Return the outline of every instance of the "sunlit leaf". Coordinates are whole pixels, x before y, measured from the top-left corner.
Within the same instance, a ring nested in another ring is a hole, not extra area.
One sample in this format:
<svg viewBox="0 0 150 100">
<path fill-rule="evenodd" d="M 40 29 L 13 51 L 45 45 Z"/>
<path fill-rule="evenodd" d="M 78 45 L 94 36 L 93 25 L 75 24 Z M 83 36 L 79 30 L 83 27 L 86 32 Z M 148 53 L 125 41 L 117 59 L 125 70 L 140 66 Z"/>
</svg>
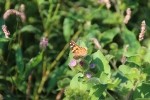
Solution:
<svg viewBox="0 0 150 100">
<path fill-rule="evenodd" d="M 102 72 L 100 78 L 100 79 L 101 84 L 107 84 L 110 79 L 110 75 L 106 74 L 107 73 Z"/>
<path fill-rule="evenodd" d="M 128 74 L 129 73 L 131 68 L 129 66 L 125 65 L 121 65 L 120 67 L 119 65 L 119 70 L 124 74 Z"/>
<path fill-rule="evenodd" d="M 118 24 L 123 22 L 123 20 L 120 14 L 116 13 L 108 13 L 108 15 L 103 21 L 103 23 L 108 24 Z"/>
<path fill-rule="evenodd" d="M 127 58 L 127 62 L 131 62 L 136 64 L 140 66 L 142 64 L 142 60 L 140 56 L 136 55 L 138 56 L 132 56 Z"/>
<path fill-rule="evenodd" d="M 80 87 L 79 78 L 79 77 L 83 77 L 83 74 L 82 73 L 78 73 L 78 74 L 74 76 L 75 77 L 71 80 L 70 85 L 70 87 L 74 89 L 79 88 L 80 88 L 79 85 Z M 82 87 L 81 86 L 81 88 L 82 88 Z"/>
</svg>

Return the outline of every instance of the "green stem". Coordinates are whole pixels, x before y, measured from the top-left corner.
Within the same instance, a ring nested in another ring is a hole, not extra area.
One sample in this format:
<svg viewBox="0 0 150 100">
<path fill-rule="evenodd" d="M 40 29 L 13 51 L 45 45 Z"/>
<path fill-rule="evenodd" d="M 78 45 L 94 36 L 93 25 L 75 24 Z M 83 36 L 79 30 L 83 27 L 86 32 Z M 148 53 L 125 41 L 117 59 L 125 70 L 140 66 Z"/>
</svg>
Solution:
<svg viewBox="0 0 150 100">
<path fill-rule="evenodd" d="M 48 66 L 47 70 L 43 76 L 40 84 L 37 92 L 35 96 L 35 99 L 38 100 L 39 100 L 39 95 L 42 91 L 43 87 L 45 83 L 48 78 L 49 75 L 51 71 L 55 66 L 57 63 L 61 58 L 64 54 L 68 47 L 68 45 L 69 47 L 68 42 L 64 47 L 62 51 L 60 52 L 56 58 L 52 63 L 50 66 Z M 80 30 L 76 32 L 74 36 L 71 38 L 73 39 L 77 37 L 81 32 L 82 29 L 80 29 Z"/>
<path fill-rule="evenodd" d="M 37 4 L 39 13 L 40 15 L 40 17 L 42 21 L 42 25 L 44 28 L 44 30 L 46 30 L 46 26 L 44 21 L 45 21 L 43 17 L 42 16 L 42 11 L 40 7 L 40 5 L 38 1 L 39 0 L 35 0 Z"/>
<path fill-rule="evenodd" d="M 52 14 L 53 6 L 54 8 L 53 4 L 51 4 L 48 12 L 49 12 L 49 14 L 46 20 L 47 20 L 46 25 L 45 24 L 47 31 L 48 29 L 48 34 L 47 35 L 50 33 L 51 29 L 52 23 L 55 19 L 57 15 L 58 11 L 60 7 L 60 4 L 58 2 L 55 10 L 53 14 L 52 16 Z"/>
</svg>

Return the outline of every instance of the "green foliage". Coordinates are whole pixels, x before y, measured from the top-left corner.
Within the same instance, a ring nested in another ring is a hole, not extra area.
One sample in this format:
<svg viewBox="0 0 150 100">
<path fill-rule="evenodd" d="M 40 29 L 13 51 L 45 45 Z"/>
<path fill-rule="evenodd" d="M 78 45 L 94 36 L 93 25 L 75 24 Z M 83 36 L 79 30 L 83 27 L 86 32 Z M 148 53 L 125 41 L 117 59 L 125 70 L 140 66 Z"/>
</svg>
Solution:
<svg viewBox="0 0 150 100">
<path fill-rule="evenodd" d="M 63 33 L 66 41 L 69 42 L 70 38 L 70 37 L 73 33 L 73 27 L 72 29 L 73 25 L 73 21 L 69 18 L 65 18 L 64 20 L 63 27 Z"/>
<path fill-rule="evenodd" d="M 149 26 L 150 22 L 149 16 L 150 6 L 149 0 L 144 1 L 136 0 L 110 0 L 110 9 L 109 7 L 109 3 L 102 2 L 103 0 L 48 0 L 26 0 L 22 1 L 14 0 L 0 0 L 0 16 L 1 14 L 0 22 L 1 26 L 6 24 L 7 28 L 2 27 L 0 34 L 0 99 L 9 100 L 19 100 L 23 99 L 30 100 L 94 100 L 149 100 L 150 98 L 150 35 L 148 34 L 150 30 Z M 87 49 L 87 55 L 79 58 L 81 59 L 74 59 L 74 53 L 69 48 L 69 41 L 74 40 L 79 48 L 75 49 L 81 51 L 76 53 L 76 55 L 82 55 Z M 144 32 L 142 31 L 141 23 L 144 19 L 146 23 L 146 30 L 142 41 L 139 41 L 139 33 Z M 131 8 L 131 19 L 126 23 L 123 22 L 126 15 L 126 9 Z M 20 4 L 24 4 L 25 8 L 23 11 Z M 8 9 L 13 9 L 9 13 Z M 11 35 L 8 35 L 9 31 Z"/>
</svg>

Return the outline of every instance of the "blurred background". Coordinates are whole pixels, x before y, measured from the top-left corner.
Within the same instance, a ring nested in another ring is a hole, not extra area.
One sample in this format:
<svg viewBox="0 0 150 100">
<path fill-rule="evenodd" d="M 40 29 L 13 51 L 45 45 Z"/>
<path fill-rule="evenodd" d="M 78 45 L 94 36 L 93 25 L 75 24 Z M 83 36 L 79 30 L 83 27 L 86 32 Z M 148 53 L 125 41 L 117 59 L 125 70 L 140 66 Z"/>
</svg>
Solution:
<svg viewBox="0 0 150 100">
<path fill-rule="evenodd" d="M 1 27 L 0 36 L 0 100 L 18 100 L 22 99 L 29 100 L 62 100 L 63 98 L 66 100 L 99 100 L 97 99 L 91 99 L 91 95 L 85 92 L 93 90 L 88 89 L 84 92 L 79 91 L 76 93 L 73 89 L 72 91 L 68 89 L 69 92 L 64 92 L 66 87 L 68 87 L 72 79 L 78 72 L 72 70 L 68 65 L 71 59 L 71 54 L 69 44 L 72 39 L 79 45 L 88 48 L 88 55 L 94 57 L 94 53 L 100 50 L 107 60 L 108 60 L 110 69 L 109 73 L 111 77 L 109 78 L 116 80 L 111 88 L 109 86 L 111 81 L 106 82 L 107 86 L 101 90 L 102 93 L 95 97 L 100 99 L 113 100 L 121 100 L 119 99 L 131 100 L 139 98 L 150 98 L 149 90 L 150 56 L 150 36 L 149 32 L 150 18 L 150 0 L 78 0 L 0 0 L 0 23 Z M 141 92 L 131 92 L 136 90 L 134 86 L 138 80 L 139 86 L 145 81 L 146 83 L 140 87 Z M 119 68 L 120 68 L 119 73 L 124 73 L 123 77 L 117 74 Z M 124 76 L 128 80 L 124 84 Z M 125 64 L 128 67 L 119 67 Z M 133 67 L 133 73 L 127 74 L 132 70 Z M 97 74 L 93 73 L 97 78 Z M 79 93 L 81 95 L 74 95 Z M 101 55 L 99 59 L 103 57 Z M 130 69 L 124 69 L 129 67 Z"/>
</svg>

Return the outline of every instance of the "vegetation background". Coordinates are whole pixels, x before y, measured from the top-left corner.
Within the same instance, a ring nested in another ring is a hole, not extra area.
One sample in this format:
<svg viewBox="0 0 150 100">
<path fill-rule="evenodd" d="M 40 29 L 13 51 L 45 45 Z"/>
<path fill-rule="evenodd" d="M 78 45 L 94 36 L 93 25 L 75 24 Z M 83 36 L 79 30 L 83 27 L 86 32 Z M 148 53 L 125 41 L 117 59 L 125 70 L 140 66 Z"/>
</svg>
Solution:
<svg viewBox="0 0 150 100">
<path fill-rule="evenodd" d="M 0 99 L 9 100 L 56 100 L 101 100 L 103 99 L 108 100 L 146 100 L 150 99 L 150 33 L 150 0 L 0 0 L 0 25 L 6 25 L 7 29 L 3 27 L 0 32 Z M 72 53 L 70 52 L 69 45 L 70 40 L 74 40 L 79 45 L 87 48 L 88 54 L 86 57 L 81 59 L 80 63 L 73 65 L 69 65 L 72 60 Z M 124 21 L 126 14 L 129 18 L 126 23 Z M 131 12 L 126 13 L 127 8 L 131 8 Z M 143 40 L 139 41 L 140 32 Z M 141 25 L 142 21 L 145 21 L 146 25 Z M 10 35 L 6 34 L 10 32 Z"/>
</svg>

